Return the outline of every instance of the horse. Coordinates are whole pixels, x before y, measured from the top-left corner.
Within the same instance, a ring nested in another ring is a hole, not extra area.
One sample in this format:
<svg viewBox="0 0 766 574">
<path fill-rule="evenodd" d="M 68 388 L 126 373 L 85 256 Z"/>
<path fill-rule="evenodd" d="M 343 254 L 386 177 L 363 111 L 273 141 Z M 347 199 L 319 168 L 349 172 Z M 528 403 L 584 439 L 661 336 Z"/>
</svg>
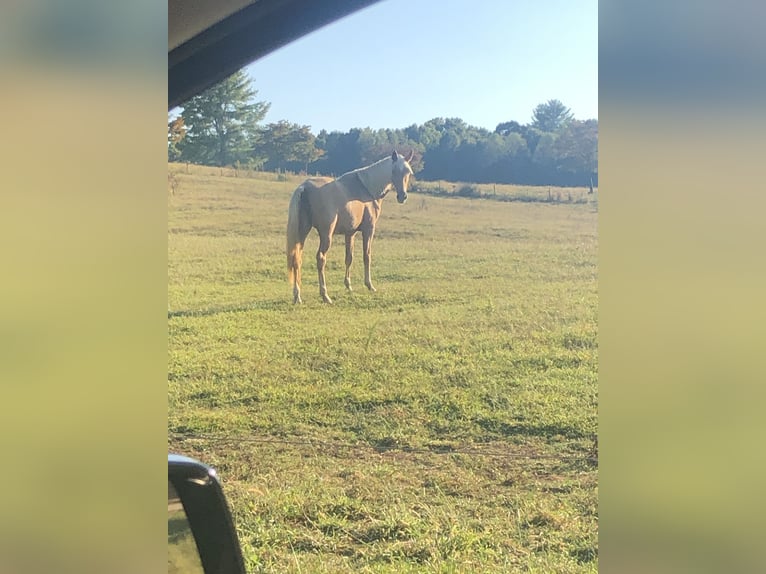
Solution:
<svg viewBox="0 0 766 574">
<path fill-rule="evenodd" d="M 313 227 L 318 231 L 320 242 L 316 257 L 320 295 L 325 303 L 333 303 L 327 292 L 325 277 L 326 258 L 334 235 L 345 235 L 346 258 L 345 286 L 351 292 L 350 268 L 353 258 L 355 233 L 361 231 L 363 240 L 365 279 L 365 285 L 372 292 L 376 291 L 370 278 L 371 246 L 376 224 L 381 212 L 382 199 L 395 187 L 398 203 L 404 204 L 408 197 L 407 190 L 413 172 L 410 163 L 413 151 L 406 157 L 393 150 L 392 154 L 368 166 L 348 172 L 335 179 L 324 177 L 310 177 L 295 189 L 289 203 L 286 247 L 289 281 L 293 288 L 293 304 L 302 303 L 300 292 L 302 255 L 305 240 Z"/>
</svg>

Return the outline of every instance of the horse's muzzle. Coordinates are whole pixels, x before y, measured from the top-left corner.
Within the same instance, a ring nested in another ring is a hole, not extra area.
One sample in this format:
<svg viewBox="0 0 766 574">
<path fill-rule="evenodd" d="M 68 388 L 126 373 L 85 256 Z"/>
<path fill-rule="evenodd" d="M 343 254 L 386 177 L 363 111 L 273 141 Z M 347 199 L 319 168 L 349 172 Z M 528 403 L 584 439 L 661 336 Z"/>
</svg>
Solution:
<svg viewBox="0 0 766 574">
<path fill-rule="evenodd" d="M 398 194 L 397 192 L 397 199 L 398 203 L 403 204 L 405 203 L 408 197 L 409 196 L 405 193 L 406 194 Z"/>
</svg>

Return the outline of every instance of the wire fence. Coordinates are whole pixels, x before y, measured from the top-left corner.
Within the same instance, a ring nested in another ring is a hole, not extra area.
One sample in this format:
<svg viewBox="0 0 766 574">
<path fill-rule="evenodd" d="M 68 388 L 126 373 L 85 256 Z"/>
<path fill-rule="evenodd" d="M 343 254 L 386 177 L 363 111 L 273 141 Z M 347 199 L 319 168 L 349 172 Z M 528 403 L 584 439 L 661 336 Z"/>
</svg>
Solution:
<svg viewBox="0 0 766 574">
<path fill-rule="evenodd" d="M 378 453 L 398 452 L 408 454 L 437 455 L 461 455 L 490 457 L 506 459 L 551 461 L 565 463 L 583 462 L 593 466 L 598 464 L 598 442 L 596 436 L 588 437 L 594 446 L 587 452 L 567 454 L 550 454 L 534 452 L 512 445 L 506 445 L 501 449 L 494 446 L 455 446 L 447 444 L 434 444 L 421 447 L 413 447 L 399 444 L 331 441 L 304 439 L 285 439 L 249 435 L 243 436 L 228 436 L 212 434 L 170 432 L 168 436 L 168 440 L 177 442 L 194 441 L 209 443 L 249 444 L 264 444 L 297 447 L 307 447 L 327 453 L 335 451 L 372 451 Z"/>
</svg>

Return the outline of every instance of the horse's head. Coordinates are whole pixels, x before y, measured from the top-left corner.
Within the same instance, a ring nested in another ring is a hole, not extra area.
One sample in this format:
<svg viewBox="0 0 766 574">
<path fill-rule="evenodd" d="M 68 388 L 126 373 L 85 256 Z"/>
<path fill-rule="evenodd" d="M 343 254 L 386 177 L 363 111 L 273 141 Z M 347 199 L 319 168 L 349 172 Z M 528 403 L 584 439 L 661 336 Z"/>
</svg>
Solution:
<svg viewBox="0 0 766 574">
<path fill-rule="evenodd" d="M 411 150 L 409 155 L 406 158 L 395 151 L 392 154 L 392 181 L 397 193 L 397 201 L 402 204 L 406 201 L 408 196 L 407 191 L 410 178 L 414 173 L 409 163 L 412 159 L 415 152 Z"/>
</svg>

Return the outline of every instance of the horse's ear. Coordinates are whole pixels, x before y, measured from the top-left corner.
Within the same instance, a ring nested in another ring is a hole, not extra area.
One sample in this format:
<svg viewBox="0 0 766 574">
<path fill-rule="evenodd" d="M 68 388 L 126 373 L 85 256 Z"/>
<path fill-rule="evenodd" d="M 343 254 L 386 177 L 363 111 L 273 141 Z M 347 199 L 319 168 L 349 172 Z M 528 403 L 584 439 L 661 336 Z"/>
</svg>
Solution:
<svg viewBox="0 0 766 574">
<path fill-rule="evenodd" d="M 411 161 L 414 155 L 414 149 L 411 149 L 409 154 L 406 158 L 405 160 L 408 164 Z"/>
<path fill-rule="evenodd" d="M 396 162 L 398 158 L 398 155 L 395 149 L 392 153 L 392 154 L 391 158 L 393 162 Z"/>
</svg>

